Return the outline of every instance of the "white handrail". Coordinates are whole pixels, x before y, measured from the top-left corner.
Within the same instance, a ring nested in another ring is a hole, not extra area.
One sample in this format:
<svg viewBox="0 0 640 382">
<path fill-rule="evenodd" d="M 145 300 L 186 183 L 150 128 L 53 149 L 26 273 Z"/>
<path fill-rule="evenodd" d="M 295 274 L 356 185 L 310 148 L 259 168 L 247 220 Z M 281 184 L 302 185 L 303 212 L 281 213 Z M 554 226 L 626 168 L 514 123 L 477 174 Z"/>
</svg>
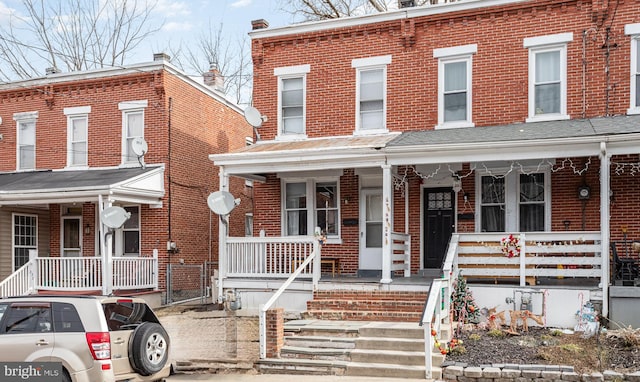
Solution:
<svg viewBox="0 0 640 382">
<path fill-rule="evenodd" d="M 313 251 L 296 269 L 282 285 L 267 302 L 259 306 L 259 329 L 260 351 L 260 359 L 266 359 L 266 313 L 282 294 L 300 274 L 311 262 L 313 260 L 320 257 L 320 243 L 314 240 Z M 318 260 L 314 264 L 314 274 L 317 272 L 315 268 L 318 268 Z"/>
</svg>

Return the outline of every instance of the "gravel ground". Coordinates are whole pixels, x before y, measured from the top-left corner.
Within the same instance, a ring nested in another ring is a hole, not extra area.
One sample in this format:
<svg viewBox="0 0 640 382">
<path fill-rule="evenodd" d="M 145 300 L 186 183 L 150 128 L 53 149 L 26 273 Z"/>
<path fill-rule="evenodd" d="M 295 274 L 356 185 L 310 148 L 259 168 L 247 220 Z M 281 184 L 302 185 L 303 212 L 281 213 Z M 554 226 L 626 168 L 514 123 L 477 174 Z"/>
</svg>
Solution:
<svg viewBox="0 0 640 382">
<path fill-rule="evenodd" d="M 466 363 L 470 366 L 477 366 L 498 363 L 565 365 L 574 367 L 575 371 L 582 373 L 609 370 L 614 370 L 620 372 L 632 372 L 640 370 L 640 347 L 636 346 L 630 347 L 624 346 L 623 341 L 615 338 L 606 338 L 605 333 L 589 338 L 582 338 L 580 333 L 558 335 L 558 331 L 534 327 L 527 332 L 517 336 L 501 331 L 499 336 L 492 336 L 487 330 L 478 330 L 464 331 L 457 337 L 463 341 L 462 345 L 447 356 L 447 360 Z"/>
</svg>

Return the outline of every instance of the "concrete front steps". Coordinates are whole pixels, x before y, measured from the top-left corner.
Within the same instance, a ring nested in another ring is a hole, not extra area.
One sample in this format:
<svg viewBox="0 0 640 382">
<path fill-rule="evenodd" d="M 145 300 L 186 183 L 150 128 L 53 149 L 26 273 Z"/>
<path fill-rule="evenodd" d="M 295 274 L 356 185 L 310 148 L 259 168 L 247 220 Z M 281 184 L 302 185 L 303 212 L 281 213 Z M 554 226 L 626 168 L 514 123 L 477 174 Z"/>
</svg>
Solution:
<svg viewBox="0 0 640 382">
<path fill-rule="evenodd" d="M 258 361 L 256 365 L 261 373 L 278 373 L 359 376 L 378 377 L 410 378 L 425 379 L 424 329 L 416 323 L 375 321 L 296 320 L 285 323 L 285 342 L 278 359 L 267 359 Z M 445 358 L 437 352 L 433 352 L 433 379 L 442 378 L 440 366 Z"/>
<path fill-rule="evenodd" d="M 418 323 L 422 316 L 422 312 L 428 292 L 422 291 L 370 291 L 348 290 L 320 290 L 314 292 L 314 298 L 307 302 L 307 311 L 303 313 L 303 318 L 327 320 L 352 320 L 402 322 L 411 322 Z"/>
</svg>

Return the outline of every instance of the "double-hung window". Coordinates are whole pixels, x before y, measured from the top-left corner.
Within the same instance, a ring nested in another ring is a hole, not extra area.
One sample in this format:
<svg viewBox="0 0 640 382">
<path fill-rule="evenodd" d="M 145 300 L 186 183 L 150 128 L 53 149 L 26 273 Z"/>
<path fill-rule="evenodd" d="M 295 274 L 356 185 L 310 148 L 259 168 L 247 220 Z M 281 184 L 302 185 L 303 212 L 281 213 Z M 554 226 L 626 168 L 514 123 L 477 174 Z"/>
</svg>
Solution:
<svg viewBox="0 0 640 382">
<path fill-rule="evenodd" d="M 26 264 L 29 260 L 29 250 L 37 250 L 38 237 L 37 232 L 37 216 L 31 215 L 13 214 L 13 234 L 12 232 L 13 240 L 13 269 L 14 271 Z"/>
<path fill-rule="evenodd" d="M 435 49 L 433 53 L 435 58 L 439 58 L 438 69 L 438 128 L 474 127 L 472 120 L 472 55 L 477 52 L 477 44 Z"/>
<path fill-rule="evenodd" d="M 140 227 L 140 206 L 126 206 L 123 207 L 125 211 L 131 214 L 130 218 L 126 221 L 120 229 L 115 230 L 112 236 L 112 254 L 115 256 L 140 256 L 140 244 L 141 240 Z"/>
<path fill-rule="evenodd" d="M 83 167 L 88 165 L 88 116 L 91 111 L 91 105 L 84 107 L 79 107 L 65 108 L 64 113 L 67 117 L 67 167 Z"/>
<path fill-rule="evenodd" d="M 387 98 L 386 100 L 387 67 L 391 62 L 391 55 L 356 59 L 352 60 L 352 67 L 356 69 L 356 133 L 378 133 L 387 131 L 386 122 L 386 118 Z"/>
<path fill-rule="evenodd" d="M 314 233 L 315 227 L 319 227 L 329 239 L 339 237 L 339 205 L 338 182 L 333 180 L 309 180 L 283 181 L 283 188 L 284 192 L 283 231 L 286 236 L 309 235 Z"/>
<path fill-rule="evenodd" d="M 498 169 L 489 174 L 479 174 L 479 187 L 477 191 L 480 193 L 479 203 L 480 219 L 477 219 L 477 230 L 484 232 L 527 232 L 544 231 L 550 229 L 550 204 L 549 171 L 534 172 L 524 172 L 510 171 L 504 174 Z"/>
<path fill-rule="evenodd" d="M 529 109 L 527 122 L 569 119 L 570 117 L 567 113 L 567 44 L 573 40 L 573 33 L 562 33 L 524 39 L 524 47 L 529 49 Z"/>
<path fill-rule="evenodd" d="M 299 65 L 290 67 L 274 68 L 274 75 L 278 77 L 278 139 L 295 139 L 306 138 L 306 76 L 310 71 L 310 65 Z"/>
<path fill-rule="evenodd" d="M 640 24 L 629 24 L 625 26 L 625 34 L 630 35 L 631 36 L 630 61 L 631 66 L 630 83 L 630 106 L 626 114 L 640 114 Z"/>
<path fill-rule="evenodd" d="M 138 101 L 129 101 L 119 103 L 119 108 L 122 112 L 122 122 L 123 126 L 122 135 L 122 164 L 138 164 L 138 156 L 133 152 L 132 143 L 136 138 L 144 138 L 144 111 L 148 104 L 148 100 L 140 100 Z"/>
<path fill-rule="evenodd" d="M 36 121 L 38 117 L 38 112 L 25 112 L 23 113 L 15 113 L 13 117 L 17 125 L 17 151 L 16 155 L 17 161 L 17 170 L 34 170 L 36 165 Z"/>
</svg>

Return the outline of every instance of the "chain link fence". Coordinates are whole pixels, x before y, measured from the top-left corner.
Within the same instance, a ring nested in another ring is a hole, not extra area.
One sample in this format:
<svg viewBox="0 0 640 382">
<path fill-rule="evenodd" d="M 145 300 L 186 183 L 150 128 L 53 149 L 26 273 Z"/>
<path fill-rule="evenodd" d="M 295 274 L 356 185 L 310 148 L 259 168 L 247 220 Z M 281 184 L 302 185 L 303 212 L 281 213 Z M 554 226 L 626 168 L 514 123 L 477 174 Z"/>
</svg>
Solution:
<svg viewBox="0 0 640 382">
<path fill-rule="evenodd" d="M 167 280 L 166 304 L 170 304 L 190 300 L 201 299 L 201 303 L 204 303 L 207 296 L 208 286 L 211 282 L 206 280 L 205 273 L 206 265 L 169 264 L 167 270 Z"/>
</svg>

